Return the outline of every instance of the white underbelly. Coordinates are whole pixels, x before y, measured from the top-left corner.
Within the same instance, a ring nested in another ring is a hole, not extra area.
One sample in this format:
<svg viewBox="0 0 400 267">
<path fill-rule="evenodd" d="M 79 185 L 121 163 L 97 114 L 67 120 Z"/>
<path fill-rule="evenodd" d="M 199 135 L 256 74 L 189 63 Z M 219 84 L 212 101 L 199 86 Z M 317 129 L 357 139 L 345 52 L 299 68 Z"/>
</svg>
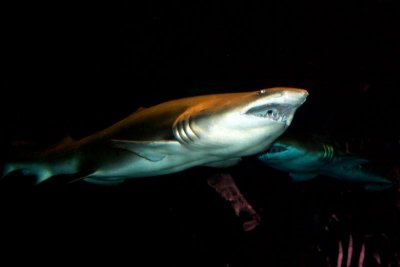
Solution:
<svg viewBox="0 0 400 267">
<path fill-rule="evenodd" d="M 162 175 L 182 171 L 192 167 L 206 164 L 210 162 L 214 162 L 224 160 L 215 156 L 206 155 L 203 153 L 191 153 L 193 154 L 175 155 L 168 155 L 158 161 L 151 161 L 137 156 L 133 156 L 131 161 L 128 161 L 123 164 L 116 164 L 114 168 L 109 167 L 105 168 L 101 168 L 89 176 L 91 178 L 96 178 L 107 179 L 108 177 L 112 178 L 116 178 L 118 177 L 123 179 L 141 177 L 145 177 Z"/>
</svg>

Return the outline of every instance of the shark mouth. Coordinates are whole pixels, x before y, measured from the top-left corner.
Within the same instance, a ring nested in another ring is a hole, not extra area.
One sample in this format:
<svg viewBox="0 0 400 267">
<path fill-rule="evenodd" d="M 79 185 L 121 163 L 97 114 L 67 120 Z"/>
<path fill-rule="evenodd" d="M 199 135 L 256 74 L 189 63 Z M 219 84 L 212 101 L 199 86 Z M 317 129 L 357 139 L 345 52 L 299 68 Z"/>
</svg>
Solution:
<svg viewBox="0 0 400 267">
<path fill-rule="evenodd" d="M 268 105 L 263 105 L 254 107 L 245 112 L 245 114 L 260 117 L 265 118 L 276 121 L 285 122 L 289 116 L 293 109 L 292 106 L 288 105 L 274 104 L 266 104 Z"/>
<path fill-rule="evenodd" d="M 266 152 L 269 154 L 279 153 L 288 150 L 284 147 L 279 145 L 274 145 Z"/>
</svg>

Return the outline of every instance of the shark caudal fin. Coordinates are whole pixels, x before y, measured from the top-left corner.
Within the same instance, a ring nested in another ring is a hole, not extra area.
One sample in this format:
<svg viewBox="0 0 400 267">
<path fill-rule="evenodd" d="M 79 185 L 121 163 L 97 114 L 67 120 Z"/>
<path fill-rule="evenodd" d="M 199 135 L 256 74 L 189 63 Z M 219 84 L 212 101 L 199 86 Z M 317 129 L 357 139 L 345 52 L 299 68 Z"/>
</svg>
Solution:
<svg viewBox="0 0 400 267">
<path fill-rule="evenodd" d="M 60 163 L 63 161 L 51 160 L 49 156 L 53 151 L 57 151 L 70 144 L 75 141 L 69 137 L 65 137 L 59 143 L 41 150 L 34 150 L 38 146 L 33 142 L 17 142 L 10 144 L 9 155 L 3 161 L 0 180 L 2 180 L 13 174 L 18 173 L 18 176 L 31 176 L 36 178 L 36 184 L 42 183 L 42 182 L 59 173 L 61 168 L 67 169 L 68 165 Z"/>
<path fill-rule="evenodd" d="M 46 180 L 52 176 L 54 175 L 51 171 L 50 169 L 43 165 L 33 162 L 9 162 L 4 164 L 2 174 L 0 180 L 5 179 L 5 178 L 13 173 L 19 172 L 22 176 L 34 176 L 36 179 L 36 184 L 38 184 Z"/>
</svg>

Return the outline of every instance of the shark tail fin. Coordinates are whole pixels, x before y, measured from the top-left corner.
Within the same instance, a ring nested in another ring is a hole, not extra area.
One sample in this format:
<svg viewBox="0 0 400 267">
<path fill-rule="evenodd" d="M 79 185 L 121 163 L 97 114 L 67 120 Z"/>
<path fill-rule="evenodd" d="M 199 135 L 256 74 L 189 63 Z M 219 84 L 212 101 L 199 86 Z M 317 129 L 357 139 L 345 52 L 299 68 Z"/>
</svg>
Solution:
<svg viewBox="0 0 400 267">
<path fill-rule="evenodd" d="M 22 176 L 34 176 L 36 179 L 36 184 L 38 184 L 44 181 L 53 176 L 53 174 L 49 169 L 44 166 L 39 166 L 38 164 L 32 163 L 18 163 L 14 162 L 16 163 L 5 163 L 3 166 L 2 174 L 1 175 L 0 180 L 2 180 L 13 173 L 17 173 L 17 172 L 21 173 Z"/>
<path fill-rule="evenodd" d="M 10 164 L 8 163 L 4 163 L 6 164 L 2 164 L 2 170 L 0 180 L 2 180 L 11 173 L 17 170 Z"/>
<path fill-rule="evenodd" d="M 46 180 L 54 175 L 51 170 L 50 164 L 45 164 L 41 160 L 45 154 L 60 149 L 65 146 L 67 146 L 74 141 L 71 137 L 67 136 L 57 143 L 53 145 L 42 147 L 38 145 L 38 143 L 28 140 L 20 140 L 9 142 L 7 157 L 2 165 L 2 170 L 0 174 L 0 180 L 2 180 L 13 173 L 22 176 L 32 176 L 36 177 L 36 185 Z"/>
</svg>

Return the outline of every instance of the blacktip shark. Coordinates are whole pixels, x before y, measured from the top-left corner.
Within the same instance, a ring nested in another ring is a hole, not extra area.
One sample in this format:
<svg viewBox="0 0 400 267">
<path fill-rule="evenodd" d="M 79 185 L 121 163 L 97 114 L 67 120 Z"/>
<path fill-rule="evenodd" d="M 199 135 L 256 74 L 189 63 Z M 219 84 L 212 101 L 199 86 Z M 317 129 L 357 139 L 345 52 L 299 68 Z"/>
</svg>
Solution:
<svg viewBox="0 0 400 267">
<path fill-rule="evenodd" d="M 242 157 L 258 153 L 268 148 L 272 142 L 282 134 L 291 123 L 296 110 L 305 102 L 308 92 L 303 89 L 279 87 L 250 92 L 215 94 L 197 96 L 173 100 L 147 108 L 142 108 L 112 126 L 80 140 L 68 140 L 46 150 L 28 155 L 21 159 L 10 161 L 4 165 L 3 177 L 15 171 L 22 171 L 23 175 L 36 176 L 37 184 L 51 177 L 60 175 L 72 177 L 74 181 L 83 179 L 88 182 L 106 185 L 118 184 L 129 178 L 156 176 L 182 171 L 195 166 L 228 167 L 238 163 Z"/>
<path fill-rule="evenodd" d="M 369 169 L 365 165 L 371 160 L 344 152 L 332 141 L 324 142 L 324 138 L 308 135 L 300 135 L 294 136 L 284 135 L 277 139 L 266 152 L 258 155 L 258 160 L 271 167 L 288 173 L 293 181 L 307 181 L 322 175 L 331 177 L 340 180 L 358 183 L 362 183 L 366 190 L 373 191 L 387 189 L 391 187 L 393 183 L 390 179 L 380 174 Z"/>
</svg>

